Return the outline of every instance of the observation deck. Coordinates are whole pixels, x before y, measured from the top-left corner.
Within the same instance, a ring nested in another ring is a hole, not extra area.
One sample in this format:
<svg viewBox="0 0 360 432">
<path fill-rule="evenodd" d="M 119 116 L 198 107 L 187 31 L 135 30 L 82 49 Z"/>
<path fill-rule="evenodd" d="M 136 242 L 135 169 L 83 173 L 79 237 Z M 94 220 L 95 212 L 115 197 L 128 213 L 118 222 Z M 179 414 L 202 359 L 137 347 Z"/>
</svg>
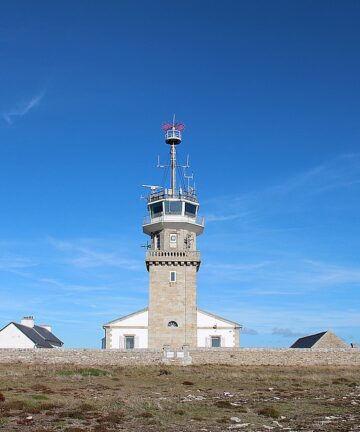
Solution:
<svg viewBox="0 0 360 432">
<path fill-rule="evenodd" d="M 155 250 L 146 250 L 146 266 L 149 271 L 149 265 L 165 265 L 170 262 L 173 265 L 196 265 L 198 270 L 199 269 L 201 261 L 200 251 L 177 251 Z"/>
<path fill-rule="evenodd" d="M 196 194 L 192 192 L 179 190 L 172 193 L 171 188 L 153 192 L 147 198 L 149 214 L 143 221 L 143 232 L 149 235 L 155 232 L 160 231 L 165 228 L 183 229 L 191 231 L 198 235 L 202 233 L 204 228 L 204 218 L 198 215 L 198 209 L 199 205 L 197 199 Z"/>
</svg>

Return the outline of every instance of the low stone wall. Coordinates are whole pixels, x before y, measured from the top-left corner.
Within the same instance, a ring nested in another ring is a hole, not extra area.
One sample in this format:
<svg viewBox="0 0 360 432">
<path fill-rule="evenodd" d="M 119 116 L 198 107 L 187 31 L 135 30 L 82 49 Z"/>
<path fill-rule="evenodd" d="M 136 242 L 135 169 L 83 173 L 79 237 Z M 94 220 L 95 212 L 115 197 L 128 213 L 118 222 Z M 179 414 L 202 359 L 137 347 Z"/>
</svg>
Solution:
<svg viewBox="0 0 360 432">
<path fill-rule="evenodd" d="M 72 364 L 82 366 L 102 366 L 141 365 L 160 364 L 163 358 L 163 350 L 147 350 L 143 349 L 127 350 L 111 350 L 89 349 L 54 349 L 0 349 L 0 363 L 19 363 L 42 364 Z"/>
<path fill-rule="evenodd" d="M 281 349 L 251 348 L 230 349 L 222 348 L 216 350 L 212 349 L 199 349 L 189 351 L 192 360 L 192 364 L 216 364 L 239 365 L 259 365 L 292 366 L 323 365 L 355 365 L 360 366 L 360 349 L 349 349 L 345 348 L 327 349 L 291 349 L 287 348 Z"/>
<path fill-rule="evenodd" d="M 360 349 L 287 349 L 235 348 L 219 348 L 215 349 L 205 348 L 189 351 L 190 360 L 185 352 L 183 358 L 175 352 L 172 358 L 165 357 L 163 350 L 148 350 L 144 349 L 126 350 L 69 349 L 0 349 L 0 363 L 7 364 L 17 363 L 30 364 L 69 364 L 80 366 L 109 366 L 166 364 L 192 364 L 196 365 L 205 364 L 252 365 L 293 366 L 327 365 L 350 366 L 360 366 Z"/>
</svg>

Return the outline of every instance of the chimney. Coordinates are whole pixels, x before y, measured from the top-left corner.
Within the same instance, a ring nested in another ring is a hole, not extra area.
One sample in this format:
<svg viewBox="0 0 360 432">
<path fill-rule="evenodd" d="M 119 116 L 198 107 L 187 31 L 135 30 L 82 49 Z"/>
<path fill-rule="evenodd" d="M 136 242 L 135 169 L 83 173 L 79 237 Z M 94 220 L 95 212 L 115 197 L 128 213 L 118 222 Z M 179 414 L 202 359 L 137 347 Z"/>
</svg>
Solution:
<svg viewBox="0 0 360 432">
<path fill-rule="evenodd" d="M 24 317 L 21 321 L 21 324 L 28 327 L 33 328 L 34 326 L 34 320 L 33 316 L 28 316 Z"/>
<path fill-rule="evenodd" d="M 39 326 L 49 331 L 50 332 L 52 332 L 52 327 L 50 325 L 44 324 Z"/>
</svg>

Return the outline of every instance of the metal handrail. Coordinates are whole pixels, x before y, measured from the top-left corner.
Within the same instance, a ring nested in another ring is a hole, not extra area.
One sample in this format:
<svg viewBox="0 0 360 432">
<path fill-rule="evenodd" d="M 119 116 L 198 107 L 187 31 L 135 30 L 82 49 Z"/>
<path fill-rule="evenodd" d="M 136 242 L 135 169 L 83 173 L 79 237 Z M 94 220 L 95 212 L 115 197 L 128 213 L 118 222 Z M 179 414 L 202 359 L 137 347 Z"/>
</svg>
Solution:
<svg viewBox="0 0 360 432">
<path fill-rule="evenodd" d="M 205 221 L 204 217 L 199 216 L 193 217 L 181 215 L 162 215 L 164 216 L 156 217 L 152 218 L 151 216 L 146 216 L 143 220 L 143 225 L 147 225 L 152 223 L 165 222 L 172 222 L 170 221 L 179 222 L 187 222 L 198 225 L 203 226 Z"/>
<path fill-rule="evenodd" d="M 147 198 L 148 202 L 152 202 L 157 201 L 163 199 L 175 198 L 178 199 L 184 199 L 193 202 L 198 203 L 197 197 L 195 193 L 193 192 L 191 193 L 187 191 L 182 191 L 180 192 L 179 190 L 175 191 L 174 195 L 171 194 L 164 190 L 163 191 L 155 192 L 150 194 Z"/>
</svg>

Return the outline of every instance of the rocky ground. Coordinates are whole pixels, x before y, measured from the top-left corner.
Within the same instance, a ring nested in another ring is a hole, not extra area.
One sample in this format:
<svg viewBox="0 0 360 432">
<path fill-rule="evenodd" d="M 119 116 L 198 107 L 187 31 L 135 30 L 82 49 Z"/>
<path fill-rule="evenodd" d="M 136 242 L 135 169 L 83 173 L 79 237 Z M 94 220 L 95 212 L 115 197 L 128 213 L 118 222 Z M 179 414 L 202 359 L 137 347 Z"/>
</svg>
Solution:
<svg viewBox="0 0 360 432">
<path fill-rule="evenodd" d="M 163 366 L 107 368 L 88 368 L 40 365 L 2 364 L 0 368 L 0 431 L 62 431 L 71 432 L 90 431 L 94 432 L 121 431 L 267 431 L 360 431 L 360 368 L 320 367 L 259 367 L 211 366 L 167 367 Z"/>
</svg>

